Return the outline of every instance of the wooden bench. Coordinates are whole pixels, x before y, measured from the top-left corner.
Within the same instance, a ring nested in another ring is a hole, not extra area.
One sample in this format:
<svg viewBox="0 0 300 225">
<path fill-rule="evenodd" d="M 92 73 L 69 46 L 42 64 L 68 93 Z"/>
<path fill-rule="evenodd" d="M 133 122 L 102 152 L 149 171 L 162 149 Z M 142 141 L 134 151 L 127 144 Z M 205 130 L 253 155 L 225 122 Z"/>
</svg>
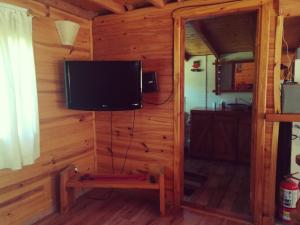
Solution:
<svg viewBox="0 0 300 225">
<path fill-rule="evenodd" d="M 73 165 L 69 166 L 60 173 L 60 209 L 61 213 L 66 213 L 70 208 L 75 201 L 75 193 L 77 189 L 84 188 L 105 188 L 128 189 L 150 189 L 159 190 L 160 206 L 160 215 L 164 216 L 166 212 L 165 201 L 165 186 L 164 169 L 162 168 L 159 169 L 159 174 L 155 174 L 153 177 L 155 178 L 155 182 L 151 181 L 152 179 L 141 180 L 135 179 L 125 179 L 127 175 L 125 175 L 122 179 L 122 175 L 117 175 L 118 178 L 108 179 L 97 179 L 97 177 L 104 177 L 100 175 L 91 175 L 96 177 L 96 179 L 82 179 L 82 174 L 77 174 Z"/>
</svg>

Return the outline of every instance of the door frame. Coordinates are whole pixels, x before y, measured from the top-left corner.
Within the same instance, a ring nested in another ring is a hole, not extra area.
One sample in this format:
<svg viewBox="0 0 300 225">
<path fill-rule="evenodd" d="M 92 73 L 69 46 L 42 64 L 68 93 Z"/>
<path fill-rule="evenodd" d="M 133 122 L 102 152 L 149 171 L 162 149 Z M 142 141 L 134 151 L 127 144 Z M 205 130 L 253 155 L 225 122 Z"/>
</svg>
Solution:
<svg viewBox="0 0 300 225">
<path fill-rule="evenodd" d="M 200 6 L 181 8 L 173 12 L 174 24 L 174 117 L 174 201 L 175 207 L 180 207 L 182 202 L 183 194 L 183 187 L 184 175 L 183 171 L 184 157 L 184 64 L 185 22 L 189 20 L 204 18 L 213 15 L 221 15 L 253 11 L 258 11 L 257 22 L 255 51 L 256 73 L 256 77 L 253 94 L 252 125 L 252 132 L 251 161 L 250 165 L 251 169 L 250 176 L 250 198 L 252 213 L 252 223 L 256 225 L 264 224 L 263 220 L 264 214 L 263 210 L 265 185 L 263 176 L 264 166 L 265 122 L 267 84 L 267 80 L 269 56 L 270 32 L 271 11 L 273 6 L 269 1 L 249 0 L 241 1 L 231 2 L 205 6 Z M 276 153 L 271 159 L 276 159 Z M 268 202 L 274 205 L 270 207 L 275 207 L 275 203 Z"/>
</svg>

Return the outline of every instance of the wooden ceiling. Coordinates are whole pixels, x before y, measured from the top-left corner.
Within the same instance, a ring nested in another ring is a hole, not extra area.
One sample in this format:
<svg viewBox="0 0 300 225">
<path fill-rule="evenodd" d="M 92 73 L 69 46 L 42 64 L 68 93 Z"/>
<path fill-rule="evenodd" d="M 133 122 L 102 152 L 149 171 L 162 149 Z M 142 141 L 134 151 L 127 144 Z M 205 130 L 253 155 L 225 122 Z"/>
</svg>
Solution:
<svg viewBox="0 0 300 225">
<path fill-rule="evenodd" d="M 223 54 L 246 51 L 253 51 L 254 49 L 256 22 L 256 12 L 248 13 L 214 17 L 199 20 L 191 21 L 186 24 L 186 51 L 187 55 L 208 55 L 212 54 L 217 57 Z M 86 19 L 92 19 L 98 16 L 110 14 L 123 14 L 133 10 L 150 7 L 164 8 L 168 4 L 179 2 L 187 1 L 189 0 L 35 0 L 48 6 L 59 9 Z"/>
<path fill-rule="evenodd" d="M 185 0 L 34 0 L 42 3 L 52 7 L 57 8 L 75 15 L 88 19 L 92 19 L 97 16 L 105 15 L 110 14 L 123 14 L 129 11 L 147 7 L 154 7 L 163 8 L 167 4 L 174 2 L 181 2 Z"/>
<path fill-rule="evenodd" d="M 284 21 L 284 37 L 288 45 L 288 49 L 292 51 L 293 51 L 299 47 L 300 47 L 300 17 L 287 17 Z M 286 49 L 286 45 L 284 41 L 283 44 L 283 49 Z"/>
<path fill-rule="evenodd" d="M 214 54 L 212 52 L 205 43 L 202 39 L 199 34 L 199 31 L 194 27 L 192 23 L 188 22 L 190 23 L 186 23 L 185 30 L 185 50 L 187 54 L 192 56 L 203 55 L 210 55 Z"/>
<path fill-rule="evenodd" d="M 240 52 L 253 52 L 255 47 L 256 25 L 256 19 L 257 15 L 256 12 L 251 12 L 247 13 L 213 17 L 199 20 L 190 21 L 186 23 L 186 52 L 190 55 L 205 55 L 212 54 L 218 57 L 223 54 L 233 53 Z"/>
</svg>

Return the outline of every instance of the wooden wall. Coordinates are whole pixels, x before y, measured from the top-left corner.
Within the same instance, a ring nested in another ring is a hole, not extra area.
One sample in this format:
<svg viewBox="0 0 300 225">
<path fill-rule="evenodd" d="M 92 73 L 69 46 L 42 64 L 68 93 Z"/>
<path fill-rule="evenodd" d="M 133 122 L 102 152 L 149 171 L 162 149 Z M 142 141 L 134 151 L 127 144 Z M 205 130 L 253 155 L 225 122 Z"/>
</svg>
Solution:
<svg viewBox="0 0 300 225">
<path fill-rule="evenodd" d="M 31 9 L 37 15 L 34 19 L 34 43 L 38 84 L 41 132 L 41 157 L 33 166 L 29 166 L 19 171 L 0 170 L 0 224 L 25 224 L 55 210 L 57 205 L 57 174 L 60 169 L 71 163 L 75 163 L 81 170 L 94 170 L 94 160 L 93 113 L 67 110 L 64 106 L 62 62 L 64 58 L 71 59 L 87 59 L 91 58 L 90 27 L 90 22 L 79 18 L 28 0 L 5 0 L 4 2 L 14 3 Z M 154 94 L 144 94 L 144 101 L 158 103 L 168 98 L 173 86 L 173 24 L 172 13 L 178 6 L 173 4 L 162 9 L 142 9 L 129 12 L 124 15 L 110 15 L 96 18 L 93 23 L 94 53 L 94 59 L 114 59 L 142 60 L 144 70 L 158 72 L 160 91 Z M 167 197 L 170 204 L 173 199 L 173 182 L 174 160 L 173 147 L 174 143 L 173 136 L 174 119 L 173 115 L 174 103 L 173 96 L 166 104 L 157 106 L 149 104 L 145 104 L 143 109 L 136 111 L 135 125 L 132 144 L 128 154 L 126 169 L 148 169 L 152 164 L 160 163 L 166 167 L 167 183 Z M 277 154 L 272 149 L 272 123 L 266 123 L 264 131 L 265 143 L 262 147 L 264 183 L 258 184 L 263 186 L 263 195 L 261 200 L 263 225 L 272 224 L 274 209 L 274 184 L 272 177 L 276 167 L 273 155 Z M 117 170 L 121 168 L 129 142 L 133 117 L 133 111 L 112 112 L 114 165 Z M 105 112 L 96 112 L 97 165 L 100 171 L 111 171 L 110 133 L 110 112 Z M 70 54 L 69 49 L 60 46 L 54 24 L 54 20 L 63 18 L 81 23 L 80 33 L 77 40 L 75 50 Z M 272 19 L 270 35 L 270 52 L 268 62 L 266 112 L 272 112 L 274 104 L 273 93 L 275 19 Z M 208 4 L 206 0 L 185 1 L 179 6 L 186 6 Z M 209 3 L 217 3 L 223 0 L 210 0 Z"/>
<path fill-rule="evenodd" d="M 155 13 L 133 15 L 130 13 L 120 16 L 116 16 L 98 17 L 94 22 L 93 28 L 94 48 L 94 60 L 100 59 L 113 60 L 119 59 L 132 60 L 142 60 L 144 71 L 156 71 L 158 74 L 158 81 L 160 89 L 159 93 L 149 94 L 143 94 L 144 101 L 156 103 L 159 103 L 167 99 L 172 91 L 173 67 L 172 57 L 173 41 L 173 22 L 169 11 L 163 11 L 153 10 Z M 126 164 L 126 169 L 146 169 L 152 164 L 159 163 L 165 167 L 167 180 L 166 185 L 168 200 L 172 201 L 173 177 L 173 96 L 169 101 L 162 105 L 152 105 L 145 103 L 142 109 L 135 111 L 136 117 L 133 138 L 131 147 L 128 153 L 128 158 Z M 113 112 L 113 145 L 114 163 L 117 170 L 120 169 L 124 159 L 126 150 L 129 143 L 133 117 L 133 112 L 128 111 L 126 112 Z M 110 112 L 96 112 L 96 126 L 98 161 L 98 168 L 101 170 L 111 170 L 110 135 Z"/>
<path fill-rule="evenodd" d="M 144 94 L 144 100 L 149 101 L 159 102 L 167 98 L 169 93 L 172 89 L 173 71 L 173 25 L 172 12 L 176 7 L 167 7 L 163 9 L 147 9 L 129 12 L 124 15 L 109 15 L 96 18 L 93 23 L 94 53 L 94 59 L 126 59 L 130 60 L 141 59 L 144 64 L 144 70 L 153 70 L 157 72 L 159 77 L 160 92 L 153 94 Z M 128 155 L 127 169 L 145 168 L 150 163 L 159 162 L 167 167 L 167 186 L 168 200 L 172 202 L 174 162 L 173 148 L 174 103 L 173 98 L 164 106 L 145 105 L 143 109 L 136 111 L 136 129 L 133 136 L 133 143 Z M 274 224 L 274 179 L 276 153 L 272 149 L 272 123 L 266 123 L 263 128 L 262 132 L 265 138 L 259 151 L 262 156 L 262 166 L 263 182 L 258 184 L 261 188 L 262 192 L 260 204 L 261 209 L 258 224 Z M 113 112 L 113 148 L 116 168 L 120 166 L 128 144 L 132 117 L 132 112 Z M 97 112 L 96 117 L 96 127 L 98 162 L 98 169 L 103 170 L 111 170 L 111 155 L 109 150 L 110 142 L 110 113 Z M 273 11 L 269 13 L 271 17 L 270 32 L 270 52 L 267 59 L 268 65 L 266 99 L 264 99 L 265 111 L 272 112 L 274 104 L 273 88 L 274 64 L 275 15 Z M 200 0 L 193 3 L 201 4 L 204 2 Z"/>
<path fill-rule="evenodd" d="M 277 149 L 273 149 L 273 130 L 276 127 L 273 127 L 273 123 L 266 122 L 265 124 L 263 137 L 265 141 L 263 151 L 263 163 L 264 167 L 263 176 L 263 184 L 261 184 L 263 188 L 262 213 L 262 224 L 274 224 L 275 202 L 275 194 L 276 172 Z M 267 74 L 267 78 L 266 103 L 266 107 L 265 112 L 269 113 L 271 112 L 273 113 L 275 109 L 274 102 L 274 69 L 275 65 L 274 61 L 275 53 L 275 42 L 276 20 L 276 16 L 274 11 L 270 11 L 270 17 L 269 44 L 268 69 Z"/>
<path fill-rule="evenodd" d="M 38 92 L 41 136 L 41 156 L 34 165 L 26 167 L 18 171 L 4 170 L 0 170 L 0 225 L 27 224 L 55 210 L 58 202 L 58 172 L 67 165 L 73 163 L 82 171 L 94 170 L 94 137 L 93 130 L 94 116 L 92 112 L 74 111 L 65 108 L 63 77 L 63 59 L 90 59 L 91 55 L 90 47 L 91 41 L 90 30 L 91 26 L 90 21 L 79 18 L 28 0 L 5 0 L 4 2 L 10 3 L 25 7 L 30 8 L 35 16 L 33 20 L 33 33 Z M 70 54 L 69 49 L 62 47 L 60 44 L 54 23 L 58 19 L 68 19 L 77 22 L 81 25 L 80 31 L 76 42 L 74 51 Z"/>
</svg>

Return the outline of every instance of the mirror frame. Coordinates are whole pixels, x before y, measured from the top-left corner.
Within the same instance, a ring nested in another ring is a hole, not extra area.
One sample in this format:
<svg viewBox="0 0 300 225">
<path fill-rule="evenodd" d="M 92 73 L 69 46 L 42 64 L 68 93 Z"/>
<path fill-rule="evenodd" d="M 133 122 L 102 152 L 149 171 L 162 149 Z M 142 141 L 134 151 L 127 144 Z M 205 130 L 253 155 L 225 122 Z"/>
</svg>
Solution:
<svg viewBox="0 0 300 225">
<path fill-rule="evenodd" d="M 223 93 L 230 93 L 243 92 L 241 93 L 249 92 L 253 92 L 253 86 L 251 89 L 247 90 L 235 90 L 234 83 L 235 85 L 235 65 L 239 63 L 246 63 L 251 62 L 255 63 L 255 59 L 246 59 L 244 60 L 239 60 L 221 61 L 217 61 L 216 59 L 215 66 L 215 88 L 214 93 L 215 91 L 216 95 L 219 95 Z M 231 64 L 233 68 L 232 71 L 231 89 L 229 90 L 222 90 L 221 85 L 221 71 L 219 74 L 219 71 L 218 67 L 222 64 Z M 254 69 L 254 73 L 256 73 L 255 72 L 255 68 Z M 256 74 L 254 74 L 254 79 L 255 77 L 255 75 Z M 254 83 L 253 84 L 254 86 Z"/>
</svg>

